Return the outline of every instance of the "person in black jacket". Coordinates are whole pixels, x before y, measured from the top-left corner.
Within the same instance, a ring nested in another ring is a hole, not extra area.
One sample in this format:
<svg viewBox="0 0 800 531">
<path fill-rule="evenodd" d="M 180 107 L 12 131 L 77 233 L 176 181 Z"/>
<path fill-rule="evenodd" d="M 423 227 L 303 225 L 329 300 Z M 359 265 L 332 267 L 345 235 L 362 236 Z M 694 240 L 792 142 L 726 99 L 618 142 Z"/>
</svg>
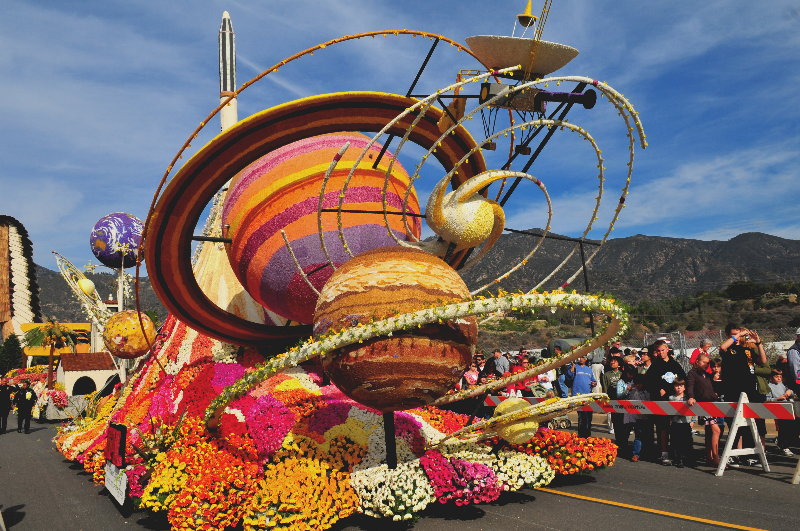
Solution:
<svg viewBox="0 0 800 531">
<path fill-rule="evenodd" d="M 653 357 L 652 364 L 645 374 L 647 389 L 652 401 L 667 401 L 672 391 L 672 384 L 677 379 L 686 380 L 686 374 L 681 365 L 670 356 L 670 350 L 668 344 L 662 340 L 657 340 L 649 349 Z M 670 464 L 668 444 L 670 417 L 666 415 L 655 415 L 654 419 L 658 442 L 661 453 L 659 461 L 663 464 Z"/>
<path fill-rule="evenodd" d="M 12 402 L 11 396 L 16 388 L 8 384 L 8 379 L 0 379 L 0 434 L 4 433 L 7 429 L 7 420 L 11 408 Z"/>
<path fill-rule="evenodd" d="M 18 390 L 13 401 L 17 405 L 18 427 L 17 432 L 21 433 L 23 429 L 23 424 L 26 435 L 30 433 L 30 423 L 32 416 L 32 410 L 37 400 L 37 395 L 30 387 L 30 383 L 27 379 L 22 382 L 22 388 Z"/>
<path fill-rule="evenodd" d="M 743 392 L 750 402 L 762 402 L 766 399 L 758 390 L 758 381 L 755 373 L 759 368 L 767 365 L 767 358 L 765 350 L 758 333 L 734 323 L 729 323 L 725 328 L 727 338 L 720 344 L 719 350 L 722 361 L 722 369 L 721 373 L 725 400 L 732 402 L 737 402 Z M 741 433 L 746 430 L 741 430 L 736 435 L 735 449 L 742 448 L 742 443 L 743 434 L 748 447 L 754 444 L 749 432 Z M 762 419 L 756 419 L 759 433 L 763 441 L 766 432 L 766 425 Z M 733 423 L 733 418 L 726 418 L 729 428 Z M 735 465 L 737 460 L 733 459 Z"/>
<path fill-rule="evenodd" d="M 764 402 L 763 397 L 759 395 L 756 374 L 756 366 L 767 364 L 767 357 L 760 338 L 757 333 L 735 324 L 727 324 L 726 329 L 727 338 L 721 343 L 719 350 L 722 361 L 722 375 L 725 391 L 725 399 L 731 402 L 738 401 L 741 393 L 745 393 L 751 402 Z"/>
</svg>

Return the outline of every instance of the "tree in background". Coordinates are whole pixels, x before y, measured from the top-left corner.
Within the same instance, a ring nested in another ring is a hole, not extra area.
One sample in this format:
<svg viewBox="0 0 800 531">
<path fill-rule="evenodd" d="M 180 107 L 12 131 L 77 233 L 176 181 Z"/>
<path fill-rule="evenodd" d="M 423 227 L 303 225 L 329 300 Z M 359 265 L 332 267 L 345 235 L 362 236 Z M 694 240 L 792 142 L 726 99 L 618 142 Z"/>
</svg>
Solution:
<svg viewBox="0 0 800 531">
<path fill-rule="evenodd" d="M 70 347 L 74 353 L 76 341 L 79 335 L 77 332 L 63 325 L 54 319 L 51 318 L 46 322 L 26 332 L 23 340 L 26 347 L 49 347 L 49 354 L 47 386 L 48 389 L 53 389 L 54 385 L 53 376 L 53 370 L 54 354 L 55 350 L 66 347 Z"/>
<path fill-rule="evenodd" d="M 21 368 L 23 365 L 23 352 L 19 337 L 11 333 L 0 348 L 0 377 L 12 369 Z"/>
</svg>

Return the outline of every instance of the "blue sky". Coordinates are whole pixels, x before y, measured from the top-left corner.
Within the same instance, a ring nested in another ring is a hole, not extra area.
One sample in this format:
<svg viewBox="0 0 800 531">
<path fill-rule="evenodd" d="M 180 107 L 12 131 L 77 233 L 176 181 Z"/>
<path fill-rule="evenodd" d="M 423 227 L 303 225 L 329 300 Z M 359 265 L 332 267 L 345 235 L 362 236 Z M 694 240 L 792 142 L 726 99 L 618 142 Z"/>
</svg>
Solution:
<svg viewBox="0 0 800 531">
<path fill-rule="evenodd" d="M 230 11 L 237 39 L 239 84 L 300 49 L 346 34 L 381 29 L 417 29 L 442 34 L 459 41 L 476 34 L 508 35 L 524 0 L 403 1 L 336 0 L 159 2 L 63 1 L 40 2 L 8 0 L 0 24 L 0 85 L 5 95 L 0 101 L 0 213 L 15 216 L 26 226 L 34 243 L 36 263 L 54 268 L 50 250 L 58 250 L 80 267 L 92 258 L 87 237 L 97 219 L 113 211 L 127 211 L 144 219 L 158 182 L 168 162 L 193 129 L 218 103 L 217 36 L 222 10 Z M 543 38 L 577 47 L 582 53 L 558 74 L 587 76 L 606 81 L 628 97 L 641 114 L 651 147 L 638 153 L 631 195 L 613 237 L 641 234 L 723 240 L 742 232 L 758 231 L 794 239 L 800 238 L 798 175 L 800 143 L 800 6 L 794 1 L 641 2 L 633 0 L 555 1 Z M 431 41 L 407 38 L 357 40 L 293 63 L 245 91 L 239 101 L 239 117 L 303 96 L 340 90 L 367 89 L 405 93 Z M 597 187 L 588 145 L 565 133 L 555 137 L 531 172 L 546 183 L 556 206 L 553 231 L 577 236 L 585 225 Z M 606 221 L 625 178 L 625 131 L 606 101 L 591 110 L 571 113 L 570 120 L 590 130 L 608 159 L 608 193 L 600 220 Z M 429 91 L 452 82 L 459 68 L 478 68 L 477 62 L 447 46 L 440 46 L 419 87 Z M 508 225 L 519 229 L 544 225 L 544 203 L 532 188 L 522 190 L 507 206 Z M 436 180 L 435 166 L 420 185 L 422 195 Z M 199 147 L 219 130 L 215 122 L 195 145 Z M 411 169 L 418 151 L 412 149 L 400 158 Z"/>
</svg>

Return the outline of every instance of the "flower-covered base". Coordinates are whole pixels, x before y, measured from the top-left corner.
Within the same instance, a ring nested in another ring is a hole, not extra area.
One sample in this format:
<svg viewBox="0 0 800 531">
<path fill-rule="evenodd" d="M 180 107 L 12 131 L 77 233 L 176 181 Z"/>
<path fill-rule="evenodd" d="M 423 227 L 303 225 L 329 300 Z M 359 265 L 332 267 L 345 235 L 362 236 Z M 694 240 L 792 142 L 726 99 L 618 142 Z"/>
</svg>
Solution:
<svg viewBox="0 0 800 531">
<path fill-rule="evenodd" d="M 245 529 L 323 529 L 356 512 L 377 518 L 414 519 L 431 503 L 469 504 L 495 501 L 503 492 L 546 485 L 558 474 L 592 470 L 612 464 L 617 448 L 601 439 L 579 439 L 567 433 L 541 429 L 529 443 L 513 446 L 495 445 L 493 441 L 470 444 L 455 441 L 436 450 L 427 449 L 466 424 L 467 416 L 429 406 L 395 413 L 398 467 L 392 470 L 385 465 L 386 451 L 382 413 L 352 401 L 332 385 L 322 385 L 321 376 L 311 368 L 295 368 L 273 376 L 229 404 L 222 412 L 216 432 L 208 431 L 202 417 L 211 400 L 226 386 L 246 376 L 262 358 L 249 349 L 222 359 L 217 355 L 224 347 L 170 319 L 164 326 L 169 338 L 156 354 L 165 371 L 151 358 L 126 385 L 112 395 L 92 402 L 86 415 L 63 428 L 55 440 L 58 448 L 67 458 L 81 462 L 94 481 L 103 483 L 106 436 L 109 421 L 127 425 L 126 464 L 130 496 L 143 508 L 165 514 L 174 529 L 218 529 L 242 524 Z"/>
</svg>

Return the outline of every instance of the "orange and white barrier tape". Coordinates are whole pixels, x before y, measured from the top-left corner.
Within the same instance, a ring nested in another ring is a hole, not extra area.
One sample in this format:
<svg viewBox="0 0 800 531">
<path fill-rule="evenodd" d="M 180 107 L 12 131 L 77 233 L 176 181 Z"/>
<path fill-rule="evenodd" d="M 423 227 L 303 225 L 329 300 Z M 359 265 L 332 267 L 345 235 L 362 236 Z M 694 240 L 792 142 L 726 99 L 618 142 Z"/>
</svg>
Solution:
<svg viewBox="0 0 800 531">
<path fill-rule="evenodd" d="M 596 413 L 620 413 L 639 414 L 696 416 L 717 417 L 733 417 L 736 412 L 737 402 L 697 402 L 691 407 L 685 402 L 651 401 L 619 400 L 610 400 L 605 402 L 592 402 L 578 409 L 580 411 L 590 411 Z M 750 402 L 743 405 L 743 418 L 777 419 L 786 420 L 795 419 L 793 404 L 786 402 L 755 403 Z M 484 402 L 486 406 L 493 407 L 498 405 L 508 397 L 502 396 L 487 396 Z M 522 397 L 532 404 L 547 400 L 546 398 L 528 397 Z"/>
</svg>

